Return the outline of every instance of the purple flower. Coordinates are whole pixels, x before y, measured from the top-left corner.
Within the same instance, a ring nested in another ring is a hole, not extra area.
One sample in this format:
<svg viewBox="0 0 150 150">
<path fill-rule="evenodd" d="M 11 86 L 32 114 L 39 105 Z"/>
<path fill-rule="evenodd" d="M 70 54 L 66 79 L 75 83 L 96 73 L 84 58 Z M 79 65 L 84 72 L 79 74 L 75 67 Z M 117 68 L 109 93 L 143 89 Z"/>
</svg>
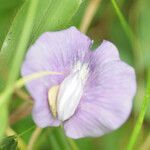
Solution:
<svg viewBox="0 0 150 150">
<path fill-rule="evenodd" d="M 89 136 L 94 137 L 99 136 L 116 129 L 122 125 L 127 119 L 131 111 L 133 99 L 136 89 L 135 73 L 133 68 L 120 60 L 119 54 L 117 48 L 110 41 L 103 41 L 101 45 L 94 51 L 89 50 L 93 42 L 89 38 L 77 30 L 74 26 L 68 29 L 56 32 L 48 32 L 43 34 L 28 51 L 22 67 L 22 75 L 24 76 L 43 71 L 49 71 L 62 72 L 62 75 L 54 75 L 44 76 L 36 80 L 31 81 L 26 85 L 28 90 L 34 99 L 34 103 L 32 115 L 35 122 L 39 127 L 56 126 L 63 125 L 67 136 L 74 138 L 79 138 Z"/>
</svg>

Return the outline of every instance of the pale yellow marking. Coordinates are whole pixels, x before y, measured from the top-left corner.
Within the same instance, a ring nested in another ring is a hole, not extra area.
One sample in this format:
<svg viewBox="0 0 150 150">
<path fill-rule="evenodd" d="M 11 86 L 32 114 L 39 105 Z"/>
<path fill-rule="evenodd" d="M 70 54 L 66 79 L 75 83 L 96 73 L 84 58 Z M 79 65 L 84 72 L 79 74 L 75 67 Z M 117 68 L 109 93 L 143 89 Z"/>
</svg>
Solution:
<svg viewBox="0 0 150 150">
<path fill-rule="evenodd" d="M 55 117 L 56 119 L 57 113 L 57 109 L 56 104 L 57 98 L 59 87 L 59 85 L 55 85 L 57 86 L 53 86 L 53 87 L 49 89 L 48 94 L 48 100 L 50 107 L 50 109 L 52 113 L 53 117 Z"/>
</svg>

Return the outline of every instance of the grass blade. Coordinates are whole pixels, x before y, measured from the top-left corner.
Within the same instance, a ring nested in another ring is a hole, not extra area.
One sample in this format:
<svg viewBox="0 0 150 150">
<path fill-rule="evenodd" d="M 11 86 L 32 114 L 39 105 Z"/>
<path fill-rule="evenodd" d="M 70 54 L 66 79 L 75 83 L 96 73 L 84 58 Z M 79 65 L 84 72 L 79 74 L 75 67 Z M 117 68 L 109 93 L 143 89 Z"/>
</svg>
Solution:
<svg viewBox="0 0 150 150">
<path fill-rule="evenodd" d="M 150 71 L 149 69 L 148 74 L 147 86 L 145 94 L 141 108 L 140 114 L 139 115 L 135 126 L 133 132 L 129 141 L 129 143 L 127 149 L 128 150 L 132 150 L 136 142 L 142 126 L 144 119 L 145 114 L 147 109 L 148 109 L 149 105 L 148 105 L 150 101 Z"/>
</svg>

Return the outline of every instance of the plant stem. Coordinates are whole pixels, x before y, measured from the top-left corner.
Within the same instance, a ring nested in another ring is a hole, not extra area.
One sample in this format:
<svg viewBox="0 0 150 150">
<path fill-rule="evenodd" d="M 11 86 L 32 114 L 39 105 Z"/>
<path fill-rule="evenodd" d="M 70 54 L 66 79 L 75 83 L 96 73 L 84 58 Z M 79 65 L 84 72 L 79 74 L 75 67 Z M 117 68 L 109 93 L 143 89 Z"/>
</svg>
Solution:
<svg viewBox="0 0 150 150">
<path fill-rule="evenodd" d="M 128 38 L 131 44 L 132 48 L 133 56 L 134 56 L 135 66 L 137 73 L 141 73 L 141 77 L 143 74 L 143 69 L 144 65 L 143 61 L 143 57 L 140 44 L 139 45 L 139 41 L 137 37 L 138 36 L 135 36 L 132 30 L 126 20 L 119 7 L 117 3 L 116 4 L 116 0 L 111 0 L 111 2 L 119 19 L 124 31 Z"/>
<path fill-rule="evenodd" d="M 77 145 L 73 139 L 67 137 L 65 134 L 63 127 L 61 125 L 61 130 L 60 130 L 64 135 L 64 136 L 68 142 L 69 146 L 70 146 L 71 150 L 79 150 L 78 146 Z"/>
<path fill-rule="evenodd" d="M 127 149 L 128 150 L 133 150 L 133 148 L 138 138 L 138 136 L 140 132 L 144 119 L 144 118 L 146 111 L 147 110 L 149 105 L 148 105 L 150 101 L 150 70 L 148 70 L 147 85 L 146 91 L 145 94 L 141 108 L 140 114 L 139 115 L 135 126 L 133 132 L 129 141 L 129 143 Z"/>
<path fill-rule="evenodd" d="M 69 143 L 72 150 L 79 150 L 79 147 L 78 149 L 77 145 L 73 139 L 69 138 L 67 138 Z"/>
<path fill-rule="evenodd" d="M 0 95 L 1 102 L 0 100 L 0 106 L 2 106 L 2 105 L 9 97 L 13 92 L 15 88 L 22 88 L 26 83 L 39 78 L 50 75 L 62 75 L 62 73 L 58 72 L 43 71 L 35 73 L 32 74 L 19 79 L 18 81 L 13 84 L 15 85 L 9 86 L 9 87 L 7 90 L 6 89 L 2 95 Z"/>
<path fill-rule="evenodd" d="M 28 145 L 27 150 L 33 150 L 34 145 L 42 130 L 42 128 L 37 127 L 33 132 L 32 136 L 31 137 Z"/>
<path fill-rule="evenodd" d="M 121 23 L 124 30 L 126 34 L 130 40 L 131 42 L 134 38 L 134 35 L 131 29 L 130 28 L 130 27 L 126 21 L 126 20 L 121 12 L 121 11 L 115 0 L 111 0 L 113 6 L 120 21 L 120 23 Z"/>
<path fill-rule="evenodd" d="M 62 75 L 62 73 L 58 72 L 45 71 L 41 71 L 41 72 L 34 73 L 30 75 L 24 77 L 18 80 L 15 84 L 15 88 L 20 88 L 26 84 L 26 83 L 39 78 L 50 75 Z"/>
<path fill-rule="evenodd" d="M 102 1 L 100 0 L 90 0 L 87 8 L 86 9 L 84 16 L 81 23 L 80 30 L 81 32 L 86 33 L 94 16 L 99 6 L 99 3 Z"/>
</svg>

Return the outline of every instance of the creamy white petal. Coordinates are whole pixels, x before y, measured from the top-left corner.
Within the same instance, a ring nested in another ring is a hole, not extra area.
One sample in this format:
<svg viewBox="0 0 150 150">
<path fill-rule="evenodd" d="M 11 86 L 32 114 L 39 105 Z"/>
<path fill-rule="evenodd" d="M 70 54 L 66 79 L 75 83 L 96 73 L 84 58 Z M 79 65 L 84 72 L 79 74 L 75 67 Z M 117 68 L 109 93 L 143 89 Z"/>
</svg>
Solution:
<svg viewBox="0 0 150 150">
<path fill-rule="evenodd" d="M 73 70 L 68 77 L 66 77 L 62 83 L 61 83 L 58 95 L 57 103 L 57 107 L 58 119 L 62 121 L 64 121 L 70 118 L 74 113 L 80 101 L 81 97 L 83 93 L 84 86 L 87 79 L 88 73 L 88 65 L 86 64 L 82 64 L 79 62 L 78 61 L 75 65 Z"/>
</svg>

